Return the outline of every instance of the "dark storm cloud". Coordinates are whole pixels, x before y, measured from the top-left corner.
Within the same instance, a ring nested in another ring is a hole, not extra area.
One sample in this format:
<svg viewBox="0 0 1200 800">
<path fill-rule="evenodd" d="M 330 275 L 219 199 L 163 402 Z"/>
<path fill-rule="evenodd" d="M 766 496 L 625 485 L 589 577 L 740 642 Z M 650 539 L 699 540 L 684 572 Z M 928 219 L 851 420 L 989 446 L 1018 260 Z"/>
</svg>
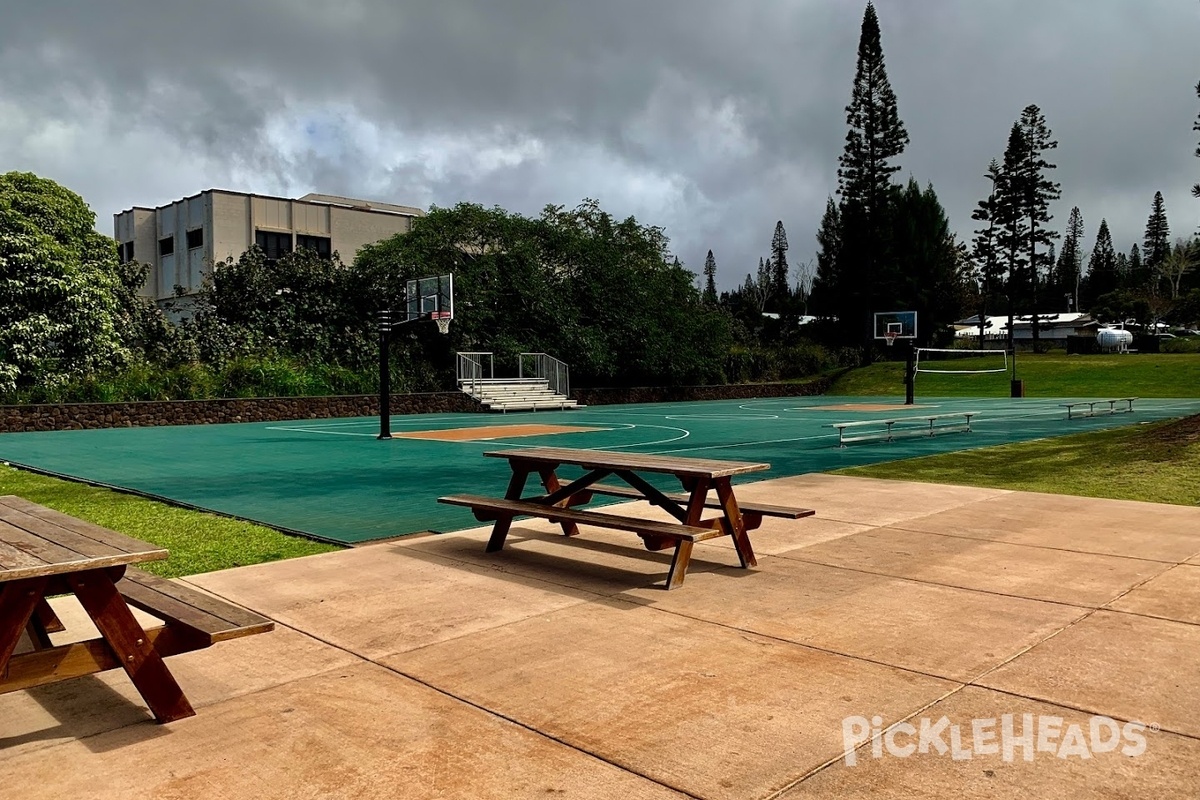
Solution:
<svg viewBox="0 0 1200 800">
<path fill-rule="evenodd" d="M 836 179 L 863 5 L 857 0 L 749 0 L 741 3 L 689 0 L 387 2 L 383 0 L 172 3 L 0 0 L 0 169 L 29 169 L 60 179 L 89 199 L 106 231 L 108 214 L 132 204 L 158 204 L 212 186 L 268 192 L 324 191 L 422 205 L 472 200 L 528 213 L 594 196 L 612 212 L 666 227 L 677 253 L 695 270 L 713 247 L 725 288 L 741 280 L 767 249 L 776 218 L 789 227 L 793 263 L 811 259 L 816 226 Z M 1060 228 L 1072 204 L 1082 208 L 1090 236 L 1106 216 L 1120 250 L 1140 238 L 1154 190 L 1164 191 L 1174 233 L 1192 233 L 1200 206 L 1186 191 L 1200 173 L 1191 126 L 1200 61 L 1192 49 L 1200 8 L 1193 0 L 1042 0 L 879 0 L 887 67 L 912 139 L 899 175 L 933 183 L 961 237 L 970 238 L 970 208 L 988 190 L 982 175 L 990 158 L 1001 156 L 1009 128 L 1026 104 L 1037 103 L 1061 144 L 1054 156 L 1065 195 L 1054 211 Z"/>
</svg>

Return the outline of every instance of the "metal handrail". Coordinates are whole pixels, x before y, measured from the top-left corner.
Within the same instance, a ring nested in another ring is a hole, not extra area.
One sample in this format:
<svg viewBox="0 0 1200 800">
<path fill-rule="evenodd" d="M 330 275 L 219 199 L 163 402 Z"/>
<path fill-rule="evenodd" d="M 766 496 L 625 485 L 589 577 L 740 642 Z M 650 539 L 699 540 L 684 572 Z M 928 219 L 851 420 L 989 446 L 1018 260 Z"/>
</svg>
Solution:
<svg viewBox="0 0 1200 800">
<path fill-rule="evenodd" d="M 494 367 L 493 352 L 458 352 L 456 360 L 456 373 L 457 383 L 461 387 L 465 384 L 470 385 L 472 393 L 477 392 L 480 380 L 494 378 Z M 487 361 L 487 377 L 484 376 L 484 356 Z"/>
<path fill-rule="evenodd" d="M 525 368 L 528 359 L 532 364 L 531 377 L 547 380 L 549 388 L 556 393 L 565 397 L 569 396 L 569 367 L 565 362 L 543 353 L 520 353 L 518 359 L 518 378 L 524 378 Z"/>
</svg>

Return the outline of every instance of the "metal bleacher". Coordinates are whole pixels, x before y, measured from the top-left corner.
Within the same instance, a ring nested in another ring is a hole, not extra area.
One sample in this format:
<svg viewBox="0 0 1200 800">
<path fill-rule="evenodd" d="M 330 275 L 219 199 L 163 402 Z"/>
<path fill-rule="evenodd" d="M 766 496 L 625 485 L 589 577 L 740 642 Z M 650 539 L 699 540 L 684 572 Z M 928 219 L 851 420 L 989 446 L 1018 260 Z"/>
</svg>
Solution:
<svg viewBox="0 0 1200 800">
<path fill-rule="evenodd" d="M 543 353 L 520 353 L 517 378 L 494 378 L 493 353 L 487 352 L 459 352 L 457 356 L 457 382 L 460 389 L 475 398 L 490 411 L 505 413 L 512 411 L 564 410 L 581 408 L 576 401 L 569 399 L 569 372 L 566 364 Z"/>
</svg>

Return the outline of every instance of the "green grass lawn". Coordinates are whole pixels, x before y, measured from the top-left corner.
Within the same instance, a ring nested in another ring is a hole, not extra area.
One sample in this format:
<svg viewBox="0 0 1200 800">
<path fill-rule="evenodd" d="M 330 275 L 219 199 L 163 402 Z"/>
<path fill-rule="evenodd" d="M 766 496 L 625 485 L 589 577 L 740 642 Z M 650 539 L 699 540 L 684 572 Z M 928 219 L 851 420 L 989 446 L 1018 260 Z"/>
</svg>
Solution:
<svg viewBox="0 0 1200 800">
<path fill-rule="evenodd" d="M 1200 354 L 1069 355 L 1057 354 L 1017 354 L 1017 378 L 1025 381 L 1026 395 L 1032 397 L 1114 397 L 1123 396 L 1156 397 L 1200 397 Z M 916 377 L 916 397 L 949 396 L 1005 397 L 1010 393 L 1009 378 L 1006 374 L 948 375 L 921 373 Z M 853 370 L 839 377 L 827 393 L 833 395 L 903 396 L 903 362 L 880 362 L 865 368 Z"/>
<path fill-rule="evenodd" d="M 1200 505 L 1200 416 L 1183 419 L 975 450 L 841 470 L 837 474 L 953 484 L 1187 505 Z"/>
<path fill-rule="evenodd" d="M 0 466 L 0 495 L 14 494 L 36 503 L 169 549 L 170 559 L 140 564 L 145 570 L 167 577 L 173 577 L 338 550 L 337 546 L 288 535 L 263 526 L 181 508 L 119 492 Z"/>
</svg>

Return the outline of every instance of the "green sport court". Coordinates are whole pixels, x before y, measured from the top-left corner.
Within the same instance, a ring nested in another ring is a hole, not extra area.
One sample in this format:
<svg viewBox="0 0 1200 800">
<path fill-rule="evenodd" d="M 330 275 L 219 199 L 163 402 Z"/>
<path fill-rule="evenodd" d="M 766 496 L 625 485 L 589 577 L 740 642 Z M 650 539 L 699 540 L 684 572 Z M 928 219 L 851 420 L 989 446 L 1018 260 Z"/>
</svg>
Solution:
<svg viewBox="0 0 1200 800">
<path fill-rule="evenodd" d="M 772 470 L 746 477 L 752 481 L 1049 437 L 1200 413 L 1200 399 L 1141 399 L 1132 413 L 1068 419 L 1061 399 L 999 399 L 923 398 L 907 409 L 894 398 L 809 396 L 805 397 L 588 407 L 582 410 L 501 415 L 463 414 L 393 416 L 393 440 L 376 440 L 377 418 L 16 433 L 0 436 L 0 459 L 15 465 L 113 487 L 250 520 L 329 541 L 351 544 L 429 530 L 446 531 L 478 526 L 468 510 L 437 504 L 436 497 L 451 493 L 502 494 L 507 483 L 508 463 L 481 455 L 491 449 L 533 446 L 557 446 L 769 462 Z M 840 449 L 829 423 L 973 411 L 972 432 L 907 437 L 891 442 L 859 442 Z M 896 464 L 896 477 L 904 477 L 904 464 Z"/>
</svg>

